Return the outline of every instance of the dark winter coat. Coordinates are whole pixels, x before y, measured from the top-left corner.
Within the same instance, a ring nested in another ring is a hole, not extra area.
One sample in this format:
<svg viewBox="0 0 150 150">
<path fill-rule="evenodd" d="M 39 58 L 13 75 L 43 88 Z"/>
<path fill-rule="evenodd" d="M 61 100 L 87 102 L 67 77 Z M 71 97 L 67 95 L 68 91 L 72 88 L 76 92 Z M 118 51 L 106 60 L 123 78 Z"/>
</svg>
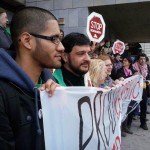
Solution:
<svg viewBox="0 0 150 150">
<path fill-rule="evenodd" d="M 45 150 L 44 137 L 42 121 L 42 119 L 39 119 L 38 115 L 38 111 L 41 107 L 40 106 L 39 91 L 36 89 L 34 84 L 27 74 L 23 71 L 20 67 L 13 59 L 13 58 L 6 53 L 6 50 L 0 49 L 0 150 Z M 43 81 L 45 81 L 50 78 L 51 78 L 50 72 L 48 70 L 44 70 L 42 75 L 41 76 Z"/>
<path fill-rule="evenodd" d="M 127 78 L 132 76 L 136 71 L 132 68 L 130 68 L 130 69 L 132 73 L 132 75 L 128 76 L 127 77 L 124 71 L 123 67 L 121 68 L 117 71 L 117 79 L 121 78 L 119 77 Z"/>
<path fill-rule="evenodd" d="M 9 49 L 9 48 L 12 43 L 12 41 L 10 35 L 7 33 L 6 32 L 0 25 L 0 48 Z"/>
</svg>

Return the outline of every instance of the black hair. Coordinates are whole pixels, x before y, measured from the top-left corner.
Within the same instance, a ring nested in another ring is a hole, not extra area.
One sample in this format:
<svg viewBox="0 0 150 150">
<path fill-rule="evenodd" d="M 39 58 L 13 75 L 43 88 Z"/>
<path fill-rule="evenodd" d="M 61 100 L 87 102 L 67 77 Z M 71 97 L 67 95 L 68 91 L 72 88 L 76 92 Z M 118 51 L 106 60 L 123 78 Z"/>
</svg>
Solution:
<svg viewBox="0 0 150 150">
<path fill-rule="evenodd" d="M 111 42 L 110 43 L 112 42 L 108 39 L 107 40 L 106 38 L 105 43 L 107 42 Z"/>
<path fill-rule="evenodd" d="M 0 7 L 0 16 L 2 13 L 6 13 L 6 10 Z"/>
<path fill-rule="evenodd" d="M 147 55 L 146 60 L 146 62 L 149 62 L 149 59 Z"/>
<path fill-rule="evenodd" d="M 61 32 L 64 34 L 64 32 L 61 28 L 60 31 Z"/>
<path fill-rule="evenodd" d="M 124 57 L 123 59 L 127 59 L 130 64 L 129 68 L 131 69 L 132 68 L 133 70 L 132 63 L 133 65 L 133 61 L 131 57 L 129 55 L 128 57 Z"/>
<path fill-rule="evenodd" d="M 61 38 L 61 42 L 64 37 L 64 32 L 61 28 L 60 30 L 60 33 L 62 33 Z"/>
<path fill-rule="evenodd" d="M 92 46 L 94 42 L 92 40 L 90 43 L 90 46 Z M 95 45 L 96 47 L 98 43 L 96 41 Z"/>
<path fill-rule="evenodd" d="M 11 34 L 13 43 L 16 49 L 18 49 L 18 39 L 20 35 L 24 32 L 30 32 L 38 34 L 44 31 L 46 28 L 47 27 L 46 24 L 48 20 L 57 20 L 55 16 L 50 12 L 44 9 L 36 7 L 26 7 L 22 8 L 15 13 L 12 19 L 10 27 Z"/>
<path fill-rule="evenodd" d="M 76 46 L 89 45 L 90 47 L 90 41 L 88 37 L 83 34 L 75 32 L 73 32 L 67 35 L 63 38 L 62 43 L 65 49 L 66 54 L 67 53 L 70 53 L 71 52 L 73 47 Z"/>
<path fill-rule="evenodd" d="M 122 56 L 118 53 L 117 53 L 115 54 L 114 55 L 115 59 L 117 56 Z"/>
<path fill-rule="evenodd" d="M 145 53 L 141 53 L 137 56 L 137 60 L 141 59 L 140 58 L 140 57 L 144 57 L 147 58 L 147 55 Z"/>
<path fill-rule="evenodd" d="M 130 64 L 134 63 L 133 62 L 131 57 L 126 57 L 123 59 L 127 59 Z"/>
</svg>

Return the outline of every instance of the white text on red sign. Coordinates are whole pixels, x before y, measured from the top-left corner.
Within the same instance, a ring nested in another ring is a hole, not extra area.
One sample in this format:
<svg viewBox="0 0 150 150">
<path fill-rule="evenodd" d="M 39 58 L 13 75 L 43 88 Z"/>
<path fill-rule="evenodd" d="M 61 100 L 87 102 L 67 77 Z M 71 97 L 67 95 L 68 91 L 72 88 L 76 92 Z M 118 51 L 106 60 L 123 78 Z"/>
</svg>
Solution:
<svg viewBox="0 0 150 150">
<path fill-rule="evenodd" d="M 102 28 L 102 24 L 98 23 L 94 21 L 91 21 L 91 26 L 90 26 L 92 29 L 99 30 Z"/>
</svg>

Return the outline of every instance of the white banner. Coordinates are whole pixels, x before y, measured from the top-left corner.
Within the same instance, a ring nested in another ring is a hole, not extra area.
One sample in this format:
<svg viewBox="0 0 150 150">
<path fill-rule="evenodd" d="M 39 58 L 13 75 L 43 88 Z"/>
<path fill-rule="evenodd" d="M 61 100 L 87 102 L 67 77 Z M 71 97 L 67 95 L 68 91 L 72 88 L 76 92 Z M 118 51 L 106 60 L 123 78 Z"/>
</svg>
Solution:
<svg viewBox="0 0 150 150">
<path fill-rule="evenodd" d="M 63 87 L 57 88 L 53 96 L 49 98 L 47 92 L 41 92 L 41 97 L 43 117 L 44 126 L 45 142 L 46 150 L 120 150 L 121 140 L 120 126 L 121 124 L 121 116 L 127 109 L 127 104 L 126 107 L 122 107 L 125 101 L 135 100 L 137 101 L 141 100 L 142 95 L 142 91 L 143 79 L 141 76 L 135 76 L 125 80 L 114 88 L 110 90 L 105 90 L 100 88 L 88 87 Z"/>
</svg>

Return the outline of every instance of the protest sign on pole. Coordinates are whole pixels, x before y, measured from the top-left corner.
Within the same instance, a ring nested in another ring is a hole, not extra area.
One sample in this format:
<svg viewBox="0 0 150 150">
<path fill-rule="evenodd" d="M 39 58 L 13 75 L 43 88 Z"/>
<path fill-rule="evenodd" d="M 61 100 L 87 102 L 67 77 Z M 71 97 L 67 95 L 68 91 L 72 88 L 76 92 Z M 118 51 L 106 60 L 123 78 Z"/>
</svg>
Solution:
<svg viewBox="0 0 150 150">
<path fill-rule="evenodd" d="M 115 41 L 117 42 L 114 42 L 112 49 L 114 54 L 119 53 L 120 55 L 123 54 L 124 50 L 125 50 L 125 46 L 124 42 L 123 42 L 119 40 Z"/>
<path fill-rule="evenodd" d="M 87 34 L 91 41 L 98 42 L 99 42 L 104 38 L 105 34 L 105 23 L 103 18 L 102 15 L 101 15 L 97 13 L 93 12 L 88 16 L 87 21 Z"/>
<path fill-rule="evenodd" d="M 51 98 L 46 92 L 40 92 L 42 105 L 43 119 L 44 128 L 45 144 L 46 150 L 100 150 L 120 150 L 121 144 L 121 135 L 120 130 L 123 108 L 124 110 L 123 104 L 126 100 L 128 101 L 133 100 L 137 101 L 141 100 L 142 95 L 143 77 L 138 75 L 139 76 L 134 76 L 125 80 L 114 88 L 110 90 L 105 90 L 100 88 L 88 87 L 59 87 Z"/>
</svg>

